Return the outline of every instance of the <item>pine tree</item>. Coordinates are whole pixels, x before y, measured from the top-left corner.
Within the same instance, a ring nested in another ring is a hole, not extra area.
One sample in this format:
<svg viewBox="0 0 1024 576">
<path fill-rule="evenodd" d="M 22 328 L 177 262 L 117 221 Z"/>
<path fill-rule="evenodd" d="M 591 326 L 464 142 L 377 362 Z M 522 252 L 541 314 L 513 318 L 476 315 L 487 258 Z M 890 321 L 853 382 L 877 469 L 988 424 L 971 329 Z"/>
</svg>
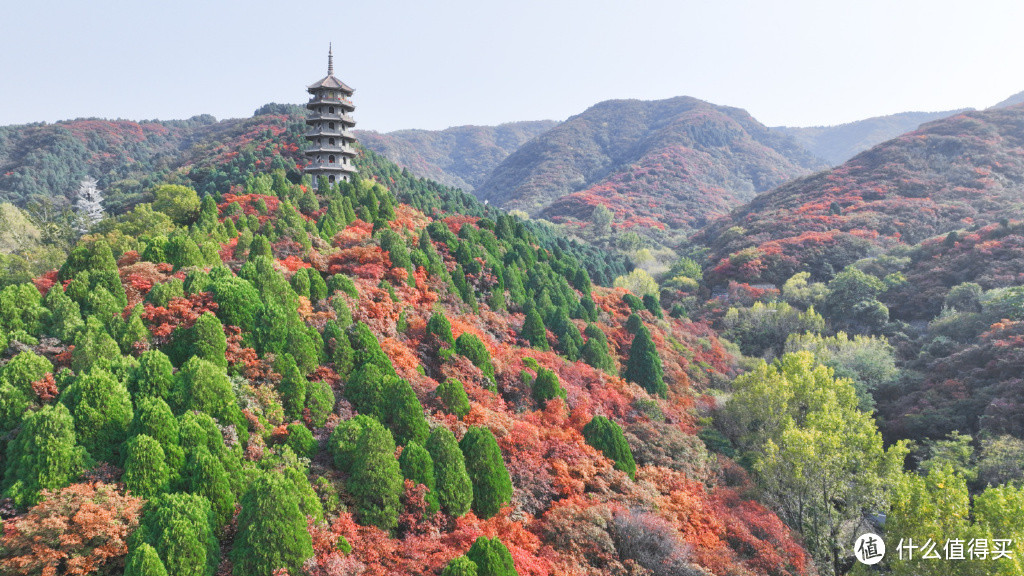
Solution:
<svg viewBox="0 0 1024 576">
<path fill-rule="evenodd" d="M 663 371 L 661 361 L 649 332 L 646 327 L 641 326 L 634 337 L 630 350 L 627 364 L 622 376 L 627 380 L 638 384 L 650 393 L 666 398 L 667 392 L 667 387 L 663 379 Z"/>
<path fill-rule="evenodd" d="M 280 357 L 274 368 L 282 375 L 278 388 L 281 397 L 286 419 L 293 421 L 300 419 L 306 402 L 307 390 L 309 383 L 296 364 L 295 359 L 287 353 Z"/>
<path fill-rule="evenodd" d="M 587 443 L 601 452 L 615 463 L 615 468 L 626 472 L 631 479 L 635 479 L 636 469 L 635 461 L 628 443 L 625 438 L 622 428 L 615 422 L 601 415 L 595 415 L 582 431 Z"/>
<path fill-rule="evenodd" d="M 25 416 L 18 434 L 9 444 L 6 456 L 6 468 L 2 483 L 3 495 L 11 498 L 18 507 L 28 507 L 38 502 L 40 490 L 56 490 L 68 485 L 82 471 L 87 455 L 84 449 L 77 445 L 74 421 L 68 409 L 62 404 L 46 406 Z"/>
<path fill-rule="evenodd" d="M 510 503 L 513 490 L 510 477 L 503 461 L 501 451 L 494 436 L 489 429 L 480 427 L 469 427 L 459 446 L 465 458 L 466 469 L 473 485 L 473 510 L 477 516 L 484 519 L 492 517 L 500 511 L 501 507 Z"/>
<path fill-rule="evenodd" d="M 454 346 L 455 342 L 452 332 L 451 326 L 443 311 L 436 311 L 431 316 L 428 321 L 426 329 L 428 335 L 434 335 L 438 340 L 442 346 L 450 348 Z"/>
<path fill-rule="evenodd" d="M 396 446 L 390 431 L 371 419 L 366 424 L 356 445 L 351 474 L 348 483 L 348 490 L 354 498 L 357 516 L 363 525 L 373 525 L 384 530 L 391 530 L 397 526 L 400 500 L 404 485 L 399 465 L 394 456 Z"/>
<path fill-rule="evenodd" d="M 473 499 L 473 487 L 467 471 L 464 456 L 452 432 L 446 428 L 440 426 L 432 429 L 425 446 L 433 461 L 438 497 L 441 507 L 450 515 L 460 517 L 470 510 Z"/>
<path fill-rule="evenodd" d="M 477 565 L 465 556 L 461 556 L 453 559 L 448 563 L 441 573 L 441 576 L 478 576 Z"/>
<path fill-rule="evenodd" d="M 460 418 L 466 416 L 470 410 L 470 403 L 462 382 L 454 378 L 450 378 L 438 385 L 435 393 L 446 410 Z"/>
<path fill-rule="evenodd" d="M 614 361 L 609 354 L 607 338 L 603 331 L 595 325 L 589 323 L 584 332 L 587 340 L 581 351 L 581 358 L 584 362 L 593 367 L 607 372 L 613 370 L 615 366 Z"/>
<path fill-rule="evenodd" d="M 422 446 L 415 442 L 410 442 L 404 448 L 398 461 L 404 477 L 418 484 L 422 484 L 427 487 L 429 491 L 425 498 L 429 505 L 427 514 L 431 514 L 439 510 L 439 503 L 436 486 L 433 461 L 428 451 Z"/>
<path fill-rule="evenodd" d="M 531 346 L 540 350 L 549 350 L 549 345 L 547 339 L 545 326 L 540 314 L 535 306 L 530 306 L 526 309 L 525 318 L 522 330 L 522 336 L 529 342 Z"/>
<path fill-rule="evenodd" d="M 557 397 L 566 398 L 566 391 L 561 387 L 558 376 L 554 371 L 544 368 L 539 368 L 535 379 L 532 386 L 532 396 L 535 402 L 542 408 L 546 405 L 547 401 Z"/>
<path fill-rule="evenodd" d="M 124 573 L 124 576 L 169 576 L 155 549 L 147 543 L 142 543 L 134 548 L 127 556 Z"/>
<path fill-rule="evenodd" d="M 167 467 L 165 454 L 159 442 L 146 435 L 139 435 L 130 439 L 126 444 L 126 455 L 122 480 L 130 492 L 135 496 L 143 498 L 149 498 L 164 491 L 169 481 L 169 471 Z"/>
<path fill-rule="evenodd" d="M 126 438 L 128 427 L 133 417 L 133 410 L 130 396 L 126 387 L 112 373 L 100 368 L 93 369 L 76 377 L 74 381 L 61 395 L 61 402 L 67 406 L 74 420 L 76 435 L 79 441 L 95 459 L 112 463 L 119 462 L 120 447 Z"/>
<path fill-rule="evenodd" d="M 293 483 L 279 473 L 268 473 L 256 479 L 241 501 L 242 510 L 238 518 L 238 532 L 232 548 L 233 572 L 236 576 L 271 576 L 276 569 L 284 568 L 293 574 L 299 574 L 303 563 L 313 555 L 312 543 Z"/>
<path fill-rule="evenodd" d="M 507 547 L 496 537 L 489 540 L 481 535 L 474 543 L 465 556 L 477 565 L 477 576 L 517 576 L 513 559 Z"/>
</svg>

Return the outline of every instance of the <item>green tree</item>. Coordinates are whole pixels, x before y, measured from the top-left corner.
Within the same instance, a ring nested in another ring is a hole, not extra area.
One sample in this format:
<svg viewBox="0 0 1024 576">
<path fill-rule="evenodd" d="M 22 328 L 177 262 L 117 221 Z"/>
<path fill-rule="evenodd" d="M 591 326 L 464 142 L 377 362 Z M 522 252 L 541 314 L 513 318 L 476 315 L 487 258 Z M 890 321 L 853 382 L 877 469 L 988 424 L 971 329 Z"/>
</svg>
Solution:
<svg viewBox="0 0 1024 576">
<path fill-rule="evenodd" d="M 455 352 L 468 358 L 476 367 L 480 368 L 486 378 L 492 381 L 495 379 L 495 371 L 490 354 L 483 342 L 476 336 L 468 332 L 463 332 L 455 342 Z"/>
<path fill-rule="evenodd" d="M 7 449 L 6 466 L 2 487 L 4 496 L 12 498 L 18 507 L 28 507 L 38 502 L 40 490 L 59 490 L 72 482 L 83 469 L 87 456 L 86 451 L 77 445 L 74 421 L 70 413 L 64 405 L 45 406 L 25 417 L 19 431 Z"/>
<path fill-rule="evenodd" d="M 446 410 L 460 418 L 466 416 L 470 410 L 470 403 L 462 382 L 453 378 L 449 378 L 437 386 L 436 395 Z"/>
<path fill-rule="evenodd" d="M 522 330 L 522 337 L 528 341 L 532 347 L 542 350 L 548 350 L 549 346 L 546 334 L 546 329 L 540 314 L 535 306 L 529 306 L 525 313 L 525 318 Z"/>
<path fill-rule="evenodd" d="M 404 485 L 399 465 L 394 456 L 396 447 L 391 432 L 370 418 L 367 422 L 356 445 L 348 488 L 355 501 L 355 507 L 357 515 L 363 524 L 376 526 L 384 530 L 392 530 L 397 526 L 400 500 Z"/>
<path fill-rule="evenodd" d="M 218 420 L 223 425 L 235 425 L 238 433 L 244 437 L 246 429 L 234 392 L 223 369 L 212 363 L 194 356 L 184 364 L 175 379 L 171 405 L 180 413 L 190 409 L 203 412 Z"/>
<path fill-rule="evenodd" d="M 622 376 L 627 380 L 638 384 L 650 393 L 665 397 L 667 393 L 667 387 L 663 379 L 663 370 L 661 361 L 656 348 L 646 327 L 641 327 L 634 337 L 630 348 L 629 357 Z"/>
<path fill-rule="evenodd" d="M 494 436 L 489 429 L 480 427 L 469 427 L 459 446 L 465 458 L 466 469 L 473 486 L 473 511 L 481 518 L 490 518 L 499 512 L 501 507 L 511 503 L 512 483 L 502 457 L 501 451 Z"/>
<path fill-rule="evenodd" d="M 324 426 L 329 416 L 333 413 L 336 401 L 334 392 L 329 383 L 322 381 L 310 382 L 307 390 L 305 407 L 308 412 L 313 427 L 318 428 Z"/>
<path fill-rule="evenodd" d="M 214 518 L 208 501 L 203 497 L 192 494 L 175 493 L 158 495 L 150 500 L 144 508 L 139 526 L 129 540 L 130 549 L 134 549 L 146 543 L 155 549 L 168 573 L 177 576 L 213 576 L 219 560 L 219 546 L 214 531 Z"/>
<path fill-rule="evenodd" d="M 465 556 L 461 556 L 453 559 L 448 563 L 441 573 L 441 576 L 478 576 L 477 565 Z"/>
<path fill-rule="evenodd" d="M 470 510 L 473 499 L 473 486 L 467 471 L 465 459 L 459 445 L 451 431 L 439 425 L 432 430 L 425 446 L 431 457 L 434 464 L 434 470 L 439 502 L 444 510 L 452 516 L 460 517 Z"/>
<path fill-rule="evenodd" d="M 491 539 L 481 536 L 474 543 L 465 556 L 477 566 L 477 576 L 517 576 L 513 559 L 508 549 L 498 537 Z"/>
<path fill-rule="evenodd" d="M 179 444 L 179 425 L 170 408 L 163 399 L 156 397 L 141 397 L 137 402 L 132 422 L 129 427 L 128 437 L 145 435 L 157 441 L 161 447 L 164 453 L 171 480 L 177 477 L 178 473 L 185 461 L 185 455 Z"/>
<path fill-rule="evenodd" d="M 404 447 L 399 459 L 399 464 L 404 477 L 418 484 L 422 484 L 427 487 L 429 491 L 426 496 L 429 514 L 436 512 L 439 508 L 435 478 L 433 461 L 428 451 L 422 446 L 414 441 Z"/>
<path fill-rule="evenodd" d="M 346 474 L 350 474 L 354 465 L 359 441 L 364 430 L 369 426 L 380 425 L 378 421 L 369 416 L 361 414 L 339 423 L 334 429 L 328 440 L 328 449 L 332 457 L 333 462 L 336 469 Z"/>
<path fill-rule="evenodd" d="M 133 495 L 144 498 L 149 498 L 165 490 L 169 480 L 169 471 L 167 467 L 165 454 L 159 442 L 145 434 L 132 437 L 126 444 L 126 456 L 122 480 Z"/>
<path fill-rule="evenodd" d="M 144 397 L 154 397 L 164 399 L 169 397 L 174 378 L 172 372 L 173 368 L 170 359 L 162 352 L 158 350 L 150 350 L 142 353 L 139 359 L 139 365 L 133 373 L 128 383 L 129 389 L 136 401 Z"/>
<path fill-rule="evenodd" d="M 147 543 L 142 543 L 129 552 L 126 560 L 124 576 L 168 576 L 166 569 L 155 549 Z"/>
<path fill-rule="evenodd" d="M 591 446 L 599 450 L 607 457 L 613 461 L 616 469 L 626 472 L 631 479 L 635 479 L 636 467 L 635 461 L 629 445 L 624 436 L 622 428 L 615 422 L 601 415 L 596 415 L 582 430 L 586 442 Z"/>
<path fill-rule="evenodd" d="M 434 335 L 443 346 L 450 348 L 454 346 L 455 341 L 450 324 L 443 311 L 436 311 L 431 316 L 428 321 L 426 329 L 428 335 Z"/>
<path fill-rule="evenodd" d="M 298 367 L 292 355 L 285 353 L 277 362 L 275 368 L 281 375 L 281 379 L 278 388 L 281 396 L 286 418 L 293 421 L 300 419 L 306 402 L 307 390 L 309 383 Z"/>
<path fill-rule="evenodd" d="M 300 423 L 293 423 L 287 426 L 288 434 L 286 445 L 289 447 L 299 456 L 304 458 L 311 459 L 315 456 L 318 450 L 318 442 L 313 436 L 310 430 L 304 425 Z"/>
<path fill-rule="evenodd" d="M 184 186 L 167 184 L 156 187 L 152 192 L 154 197 L 153 209 L 167 215 L 177 224 L 189 224 L 197 216 L 200 206 L 200 201 L 195 190 Z"/>
<path fill-rule="evenodd" d="M 547 401 L 557 397 L 566 398 L 566 391 L 561 387 L 558 376 L 554 371 L 542 367 L 537 369 L 537 375 L 532 384 L 532 396 L 535 402 L 542 408 L 546 405 Z"/>
<path fill-rule="evenodd" d="M 227 472 L 219 459 L 211 454 L 204 446 L 190 452 L 185 465 L 181 472 L 182 482 L 187 488 L 190 493 L 202 496 L 209 501 L 213 512 L 216 526 L 222 527 L 228 524 L 234 515 L 236 501 L 230 485 L 230 481 Z"/>
<path fill-rule="evenodd" d="M 278 473 L 268 473 L 256 479 L 243 498 L 238 519 L 238 532 L 232 548 L 233 573 L 237 576 L 271 576 L 276 569 L 284 568 L 294 574 L 299 574 L 303 563 L 314 554 L 305 516 L 300 507 L 294 484 Z"/>
<path fill-rule="evenodd" d="M 67 296 L 62 288 L 58 286 L 49 291 L 45 299 L 45 303 L 50 312 L 46 328 L 48 333 L 64 341 L 72 341 L 79 330 L 85 326 L 81 314 L 79 304 Z"/>
<path fill-rule="evenodd" d="M 74 420 L 77 439 L 95 459 L 113 463 L 119 462 L 120 449 L 127 436 L 127 429 L 133 418 L 133 409 L 127 388 L 112 373 L 100 368 L 95 368 L 75 378 L 74 382 L 64 390 L 60 397 L 61 402 L 67 406 Z"/>
<path fill-rule="evenodd" d="M 615 366 L 614 361 L 609 354 L 607 337 L 602 330 L 593 324 L 588 324 L 583 333 L 587 339 L 581 351 L 580 357 L 584 362 L 593 367 L 608 372 L 614 370 Z"/>
<path fill-rule="evenodd" d="M 407 380 L 399 378 L 388 378 L 385 382 L 382 398 L 384 403 L 380 411 L 383 415 L 383 422 L 392 433 L 397 443 L 403 445 L 412 442 L 420 443 L 425 441 L 429 432 L 429 428 L 423 413 L 423 408 L 411 386 Z"/>
<path fill-rule="evenodd" d="M 75 347 L 72 353 L 71 368 L 77 373 L 85 371 L 102 360 L 115 360 L 121 356 L 120 348 L 117 343 L 97 318 L 90 316 L 86 322 L 85 330 L 79 333 L 75 340 Z"/>
</svg>

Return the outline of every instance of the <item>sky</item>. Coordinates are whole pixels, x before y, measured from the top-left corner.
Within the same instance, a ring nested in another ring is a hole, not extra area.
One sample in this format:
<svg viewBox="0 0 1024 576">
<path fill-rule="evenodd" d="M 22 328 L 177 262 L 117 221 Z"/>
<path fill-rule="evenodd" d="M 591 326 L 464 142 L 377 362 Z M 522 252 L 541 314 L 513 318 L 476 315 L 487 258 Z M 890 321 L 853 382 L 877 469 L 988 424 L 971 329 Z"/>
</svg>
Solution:
<svg viewBox="0 0 1024 576">
<path fill-rule="evenodd" d="M 174 119 L 209 113 L 219 118 L 245 117 L 267 102 L 303 103 L 306 86 L 325 75 L 328 42 L 334 42 L 336 75 L 355 89 L 357 128 L 383 131 L 544 119 L 562 120 L 604 100 L 631 98 L 650 100 L 685 95 L 745 109 L 766 125 L 831 125 L 890 113 L 988 107 L 1024 89 L 1024 1 L 850 0 L 636 0 L 625 2 L 559 0 L 502 2 L 474 0 L 337 0 L 288 4 L 263 0 L 93 1 L 8 2 L 0 19 L 0 125 L 78 118 Z"/>
</svg>

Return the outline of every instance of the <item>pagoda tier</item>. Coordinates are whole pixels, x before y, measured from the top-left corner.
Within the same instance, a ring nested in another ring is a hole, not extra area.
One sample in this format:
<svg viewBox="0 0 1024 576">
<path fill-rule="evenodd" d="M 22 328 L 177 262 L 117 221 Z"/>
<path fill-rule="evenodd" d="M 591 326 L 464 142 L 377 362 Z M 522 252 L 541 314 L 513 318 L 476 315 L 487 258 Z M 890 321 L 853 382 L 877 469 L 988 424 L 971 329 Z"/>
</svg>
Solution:
<svg viewBox="0 0 1024 576">
<path fill-rule="evenodd" d="M 319 179 L 322 175 L 332 184 L 341 180 L 348 181 L 351 175 L 357 172 L 353 162 L 358 152 L 352 147 L 356 140 L 351 130 L 355 125 L 355 121 L 348 113 L 354 111 L 355 107 L 349 99 L 355 91 L 335 77 L 333 73 L 333 53 L 330 49 L 328 60 L 328 76 L 309 86 L 307 90 L 312 96 L 306 106 L 310 111 L 305 123 L 310 127 L 304 135 L 310 144 L 304 152 L 309 161 L 304 171 L 312 177 L 314 189 L 319 187 Z"/>
</svg>

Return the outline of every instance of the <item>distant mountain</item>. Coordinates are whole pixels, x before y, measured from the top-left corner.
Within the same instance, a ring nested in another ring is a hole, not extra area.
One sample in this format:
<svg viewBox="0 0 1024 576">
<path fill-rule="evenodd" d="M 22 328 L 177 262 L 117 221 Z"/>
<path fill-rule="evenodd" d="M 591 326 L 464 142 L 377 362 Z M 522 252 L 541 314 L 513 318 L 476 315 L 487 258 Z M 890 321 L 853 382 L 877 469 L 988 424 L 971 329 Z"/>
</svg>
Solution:
<svg viewBox="0 0 1024 576">
<path fill-rule="evenodd" d="M 953 111 L 933 112 L 907 112 L 871 118 L 833 126 L 805 127 L 773 127 L 772 130 L 792 137 L 802 146 L 812 153 L 834 165 L 838 165 L 848 160 L 857 154 L 885 141 L 918 128 L 921 124 L 970 110 L 962 109 Z"/>
<path fill-rule="evenodd" d="M 823 162 L 804 150 L 791 139 L 768 129 L 741 109 L 718 106 L 687 96 L 658 101 L 620 100 L 601 102 L 527 143 L 502 162 L 475 192 L 478 197 L 508 209 L 519 209 L 557 221 L 587 220 L 596 205 L 607 205 L 615 214 L 615 225 L 646 230 L 657 228 L 692 229 L 773 187 L 824 166 Z"/>
<path fill-rule="evenodd" d="M 556 126 L 558 122 L 550 120 L 506 123 L 498 126 L 458 126 L 439 131 L 421 130 L 403 130 L 385 133 L 356 130 L 357 139 L 367 147 L 384 156 L 418 176 L 432 179 L 447 185 L 471 191 L 482 184 L 492 170 L 509 155 L 526 142 Z"/>
<path fill-rule="evenodd" d="M 1011 96 L 1005 100 L 991 107 L 992 109 L 1004 108 L 1012 106 L 1019 104 L 1024 103 L 1024 92 L 1020 92 Z"/>
<path fill-rule="evenodd" d="M 713 268 L 709 280 L 720 283 L 730 280 L 782 283 L 795 272 L 806 270 L 822 280 L 859 258 L 897 244 L 911 244 L 958 229 L 989 224 L 1007 218 L 1024 218 L 1024 105 L 1002 109 L 968 112 L 924 125 L 920 129 L 874 147 L 837 168 L 786 184 L 765 194 L 699 233 L 693 240 L 710 245 Z"/>
</svg>

